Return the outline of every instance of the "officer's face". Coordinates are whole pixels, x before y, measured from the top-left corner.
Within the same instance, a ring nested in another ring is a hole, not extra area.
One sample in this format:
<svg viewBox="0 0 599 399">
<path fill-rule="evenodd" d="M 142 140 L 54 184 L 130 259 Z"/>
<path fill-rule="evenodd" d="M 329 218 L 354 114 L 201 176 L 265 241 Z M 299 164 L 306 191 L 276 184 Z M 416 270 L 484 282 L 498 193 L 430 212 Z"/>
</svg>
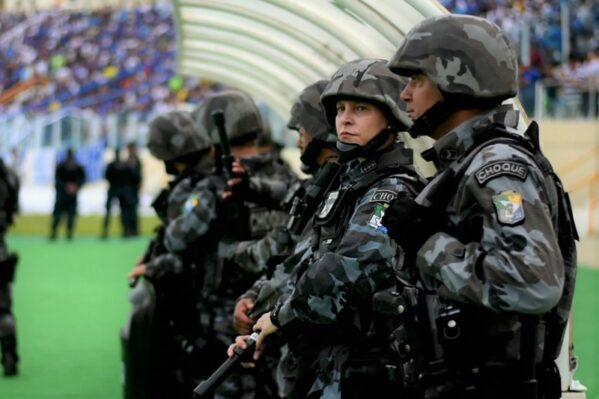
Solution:
<svg viewBox="0 0 599 399">
<path fill-rule="evenodd" d="M 299 132 L 299 138 L 297 144 L 297 146 L 301 153 L 303 153 L 306 149 L 308 145 L 312 140 L 312 136 L 307 132 L 307 130 L 302 127 L 300 127 Z"/>
<path fill-rule="evenodd" d="M 358 102 L 350 100 L 341 100 L 336 103 L 337 112 L 335 120 L 337 135 L 340 141 L 350 144 L 357 144 L 361 146 L 365 145 L 375 137 L 379 133 L 388 126 L 388 122 L 382 110 L 376 106 L 372 104 L 364 102 Z"/>
<path fill-rule="evenodd" d="M 414 74 L 409 80 L 403 91 L 401 92 L 400 97 L 407 105 L 407 113 L 412 120 L 416 120 L 422 116 L 426 111 L 443 98 L 441 93 L 437 86 L 424 74 Z"/>
</svg>

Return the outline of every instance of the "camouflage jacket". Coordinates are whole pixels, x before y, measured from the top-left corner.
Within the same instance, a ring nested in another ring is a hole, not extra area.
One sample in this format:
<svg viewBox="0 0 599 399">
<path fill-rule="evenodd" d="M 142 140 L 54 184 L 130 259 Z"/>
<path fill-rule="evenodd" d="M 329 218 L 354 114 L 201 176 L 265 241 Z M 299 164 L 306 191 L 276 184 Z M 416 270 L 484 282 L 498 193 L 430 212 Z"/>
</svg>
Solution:
<svg viewBox="0 0 599 399">
<path fill-rule="evenodd" d="M 247 191 L 244 195 L 244 199 L 250 209 L 250 222 L 251 239 L 233 242 L 229 249 L 221 251 L 223 258 L 239 265 L 243 270 L 256 275 L 266 272 L 267 266 L 273 257 L 286 256 L 291 252 L 294 242 L 284 228 L 287 221 L 287 213 L 281 209 L 281 204 L 289 189 L 297 180 L 296 176 L 290 171 L 286 165 L 277 163 L 271 155 L 263 155 L 244 161 L 244 166 L 250 170 L 249 186 Z"/>
<path fill-rule="evenodd" d="M 390 240 L 380 222 L 389 203 L 400 192 L 405 192 L 407 196 L 414 196 L 414 173 L 411 167 L 411 152 L 397 146 L 374 160 L 362 161 L 356 160 L 348 163 L 337 188 L 329 191 L 315 216 L 315 235 L 311 262 L 299 273 L 292 293 L 276 306 L 277 318 L 283 332 L 292 335 L 326 327 L 348 338 L 355 333 L 364 334 L 369 324 L 372 293 L 390 284 L 393 273 L 393 265 L 401 250 Z"/>
<path fill-rule="evenodd" d="M 170 273 L 182 273 L 186 262 L 199 260 L 201 254 L 198 252 L 192 255 L 186 252 L 192 250 L 191 244 L 205 237 L 216 235 L 213 224 L 217 217 L 217 211 L 218 195 L 213 185 L 204 181 L 212 179 L 208 176 L 212 171 L 212 164 L 207 160 L 179 176 L 171 183 L 167 199 L 163 235 L 158 237 L 164 252 L 158 254 L 146 263 L 146 275 L 151 278 L 158 278 Z M 204 243 L 204 251 L 209 250 Z M 215 249 L 216 242 L 212 245 Z"/>
<path fill-rule="evenodd" d="M 448 202 L 442 206 L 449 220 L 449 228 L 433 234 L 417 252 L 416 264 L 426 285 L 436 291 L 443 301 L 450 300 L 472 305 L 469 309 L 475 309 L 476 335 L 488 337 L 481 340 L 486 352 L 502 358 L 517 359 L 519 354 L 517 346 L 508 343 L 518 339 L 519 320 L 513 314 L 544 314 L 557 305 L 564 288 L 564 267 L 556 232 L 557 214 L 555 189 L 548 186 L 540 168 L 526 152 L 508 144 L 499 142 L 485 145 L 472 157 L 464 157 L 488 132 L 493 132 L 492 124 L 499 124 L 510 133 L 519 134 L 517 112 L 503 107 L 468 120 L 436 142 L 426 157 L 436 163 L 439 173 L 417 198 L 417 202 L 427 205 L 427 197 L 441 183 L 439 178 L 447 168 L 466 170 L 448 193 Z"/>
</svg>

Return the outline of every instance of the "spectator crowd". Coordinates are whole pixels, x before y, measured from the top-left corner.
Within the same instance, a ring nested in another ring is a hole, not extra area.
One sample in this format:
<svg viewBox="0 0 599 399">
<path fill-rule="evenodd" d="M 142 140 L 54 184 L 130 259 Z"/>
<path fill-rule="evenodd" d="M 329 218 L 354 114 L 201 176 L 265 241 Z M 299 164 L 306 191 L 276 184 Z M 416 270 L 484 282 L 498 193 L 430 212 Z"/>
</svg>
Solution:
<svg viewBox="0 0 599 399">
<path fill-rule="evenodd" d="M 196 103 L 204 96 L 212 92 L 215 86 L 210 82 L 202 82 L 197 79 L 180 77 L 175 74 L 176 34 L 171 6 L 167 2 L 128 8 L 85 10 L 47 10 L 28 15 L 23 13 L 1 13 L 0 21 L 0 87 L 5 98 L 0 98 L 0 112 L 5 113 L 43 113 L 57 110 L 63 107 L 89 108 L 101 114 L 133 110 L 143 112 L 163 112 L 182 102 Z M 22 90 L 23 95 L 11 97 L 5 94 L 12 89 L 19 94 L 19 87 L 35 86 L 34 90 Z"/>
<path fill-rule="evenodd" d="M 528 113 L 533 113 L 535 104 L 535 83 L 541 79 L 546 89 L 547 101 L 543 104 L 545 113 L 557 117 L 590 117 L 598 115 L 597 104 L 597 93 L 599 89 L 599 2 L 592 0 L 572 0 L 567 2 L 554 0 L 439 0 L 452 13 L 475 15 L 485 17 L 503 28 L 513 42 L 522 47 L 524 38 L 530 46 L 530 56 L 520 62 L 520 90 L 519 97 Z M 562 18 L 569 18 L 569 53 L 565 54 L 562 45 L 563 35 L 562 26 Z M 561 7 L 568 7 L 567 14 Z"/>
<path fill-rule="evenodd" d="M 91 10 L 48 10 L 32 13 L 0 13 L 0 112 L 5 115 L 46 113 L 68 107 L 92 110 L 102 115 L 114 112 L 137 111 L 145 116 L 170 110 L 182 102 L 195 103 L 220 88 L 214 83 L 176 75 L 176 33 L 171 5 L 165 1 L 149 5 L 141 5 L 130 8 L 106 8 Z M 502 27 L 514 42 L 521 45 L 524 38 L 530 46 L 530 55 L 521 61 L 520 99 L 529 113 L 534 111 L 536 81 L 542 80 L 547 88 L 547 113 L 560 117 L 595 115 L 596 111 L 589 108 L 599 86 L 599 3 L 592 0 L 573 0 L 565 3 L 558 0 L 440 0 L 450 12 L 483 16 Z M 569 54 L 563 55 L 561 20 L 563 16 L 562 6 L 568 6 L 570 47 Z M 569 57 L 570 62 L 561 62 Z"/>
</svg>

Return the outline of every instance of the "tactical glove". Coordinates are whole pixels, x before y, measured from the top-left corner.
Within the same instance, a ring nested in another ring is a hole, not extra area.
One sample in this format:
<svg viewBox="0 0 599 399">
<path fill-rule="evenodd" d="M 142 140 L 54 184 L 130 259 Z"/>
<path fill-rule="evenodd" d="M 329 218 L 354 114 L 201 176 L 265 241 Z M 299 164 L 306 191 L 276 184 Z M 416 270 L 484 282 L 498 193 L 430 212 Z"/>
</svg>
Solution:
<svg viewBox="0 0 599 399">
<path fill-rule="evenodd" d="M 446 224 L 446 219 L 445 215 L 435 209 L 422 206 L 406 195 L 401 195 L 392 201 L 389 207 L 385 212 L 382 223 L 388 230 L 388 235 L 402 247 L 402 249 L 408 253 L 415 253 L 424 243 L 427 239 L 435 233 L 442 230 Z"/>
</svg>

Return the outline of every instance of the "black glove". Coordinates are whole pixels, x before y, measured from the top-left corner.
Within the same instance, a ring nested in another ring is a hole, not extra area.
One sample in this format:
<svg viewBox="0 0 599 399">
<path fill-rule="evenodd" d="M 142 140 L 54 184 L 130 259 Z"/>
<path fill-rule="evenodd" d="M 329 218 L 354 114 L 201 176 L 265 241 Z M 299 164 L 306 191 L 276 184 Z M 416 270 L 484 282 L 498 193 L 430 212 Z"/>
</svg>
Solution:
<svg viewBox="0 0 599 399">
<path fill-rule="evenodd" d="M 422 206 L 406 195 L 401 195 L 391 202 L 389 207 L 385 212 L 382 223 L 387 229 L 389 236 L 395 241 L 408 253 L 415 253 L 424 243 L 427 239 L 435 233 L 443 230 L 447 220 L 444 214 L 432 208 Z"/>
</svg>

